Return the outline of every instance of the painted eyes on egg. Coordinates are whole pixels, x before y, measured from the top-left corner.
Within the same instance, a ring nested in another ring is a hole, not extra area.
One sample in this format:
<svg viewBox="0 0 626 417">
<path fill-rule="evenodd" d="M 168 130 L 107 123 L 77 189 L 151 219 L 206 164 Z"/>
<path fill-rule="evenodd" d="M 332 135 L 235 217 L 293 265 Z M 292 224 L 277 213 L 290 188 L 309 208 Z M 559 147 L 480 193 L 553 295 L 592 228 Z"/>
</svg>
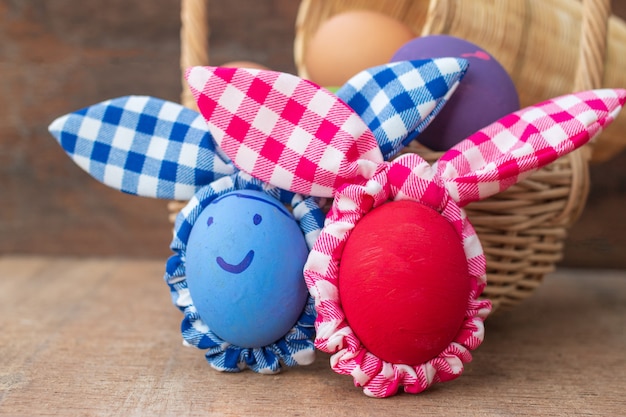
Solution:
<svg viewBox="0 0 626 417">
<path fill-rule="evenodd" d="M 263 220 L 261 215 L 259 214 L 255 214 L 252 219 L 254 225 L 259 225 L 262 221 Z M 211 226 L 213 224 L 214 220 L 214 219 L 212 216 L 207 219 L 207 226 Z"/>
</svg>

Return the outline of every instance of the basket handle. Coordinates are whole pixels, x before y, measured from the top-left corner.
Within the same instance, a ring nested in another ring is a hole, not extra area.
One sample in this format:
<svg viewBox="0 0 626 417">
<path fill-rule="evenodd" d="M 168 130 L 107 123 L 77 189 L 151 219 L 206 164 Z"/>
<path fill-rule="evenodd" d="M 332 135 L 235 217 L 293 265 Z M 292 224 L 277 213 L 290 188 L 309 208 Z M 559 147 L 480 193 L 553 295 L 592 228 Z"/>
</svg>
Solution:
<svg viewBox="0 0 626 417">
<path fill-rule="evenodd" d="M 198 111 L 196 103 L 184 77 L 185 70 L 192 66 L 206 66 L 209 62 L 209 35 L 208 12 L 208 0 L 181 0 L 181 21 L 180 42 L 181 50 L 180 57 L 181 79 L 182 90 L 181 91 L 181 104 L 194 110 Z M 186 201 L 179 201 L 173 200 L 168 203 L 169 217 L 170 222 L 174 223 L 178 212 L 185 206 Z"/>
<path fill-rule="evenodd" d="M 579 91 L 601 88 L 604 72 L 606 50 L 609 19 L 611 15 L 611 5 L 610 0 L 582 0 L 582 10 L 581 37 L 579 49 L 579 61 L 575 77 L 574 90 Z"/>
<path fill-rule="evenodd" d="M 574 92 L 601 88 L 604 72 L 609 19 L 611 15 L 611 5 L 610 0 L 582 0 L 581 17 L 581 34 L 578 63 L 574 81 Z M 561 223 L 568 227 L 575 223 L 582 214 L 590 190 L 589 173 L 589 163 L 592 159 L 593 149 L 597 136 L 582 148 L 570 155 L 572 178 L 571 190 L 569 198 L 560 214 L 552 221 L 556 224 Z"/>
<path fill-rule="evenodd" d="M 601 88 L 604 75 L 609 21 L 611 14 L 611 0 L 582 0 L 582 7 L 581 36 L 580 40 L 578 64 L 575 75 L 574 84 L 574 92 Z M 593 147 L 597 139 L 597 136 L 586 146 L 585 155 L 590 161 L 593 151 Z"/>
<path fill-rule="evenodd" d="M 186 69 L 192 66 L 204 66 L 208 65 L 209 59 L 209 36 L 208 13 L 208 0 L 181 0 L 181 52 L 180 61 L 181 73 L 184 74 Z M 181 74 L 182 85 L 181 102 L 184 106 L 197 110 L 197 106 L 185 79 Z"/>
</svg>

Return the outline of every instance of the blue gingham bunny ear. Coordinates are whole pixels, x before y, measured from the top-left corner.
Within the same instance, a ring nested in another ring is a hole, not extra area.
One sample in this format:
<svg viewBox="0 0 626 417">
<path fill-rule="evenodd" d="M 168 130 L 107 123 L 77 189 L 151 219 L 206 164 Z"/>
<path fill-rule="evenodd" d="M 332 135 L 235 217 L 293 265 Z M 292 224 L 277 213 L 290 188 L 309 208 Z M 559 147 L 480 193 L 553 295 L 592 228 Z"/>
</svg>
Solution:
<svg viewBox="0 0 626 417">
<path fill-rule="evenodd" d="M 419 135 L 439 112 L 456 89 L 468 68 L 469 64 L 467 60 L 458 58 L 437 58 L 430 59 L 389 63 L 362 71 L 353 77 L 337 91 L 336 95 L 353 108 L 374 134 L 385 159 L 388 160 Z"/>
<path fill-rule="evenodd" d="M 178 104 L 147 96 L 126 96 L 105 101 L 60 117 L 51 123 L 49 130 L 72 159 L 82 168 L 102 183 L 127 193 L 148 197 L 181 200 L 189 200 L 199 188 L 221 177 L 232 174 L 236 171 L 229 159 L 218 152 L 201 114 Z"/>
</svg>

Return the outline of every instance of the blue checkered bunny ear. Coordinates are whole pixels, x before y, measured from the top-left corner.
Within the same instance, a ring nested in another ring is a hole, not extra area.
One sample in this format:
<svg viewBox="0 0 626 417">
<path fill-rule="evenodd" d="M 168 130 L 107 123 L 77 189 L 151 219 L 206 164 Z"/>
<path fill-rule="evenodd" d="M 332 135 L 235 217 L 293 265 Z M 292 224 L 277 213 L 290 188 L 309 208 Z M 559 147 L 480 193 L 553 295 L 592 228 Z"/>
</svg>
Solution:
<svg viewBox="0 0 626 417">
<path fill-rule="evenodd" d="M 365 122 L 373 133 L 386 160 L 391 158 L 423 131 L 439 112 L 456 89 L 468 68 L 468 60 L 455 58 L 430 59 L 389 63 L 362 71 L 353 77 L 337 91 L 336 95 L 349 105 Z"/>
<path fill-rule="evenodd" d="M 72 159 L 82 168 L 102 183 L 127 193 L 148 197 L 181 200 L 189 200 L 198 189 L 218 178 L 235 173 L 235 169 L 229 159 L 218 151 L 201 114 L 178 104 L 147 96 L 126 96 L 102 102 L 63 116 L 52 122 L 48 129 Z"/>
</svg>

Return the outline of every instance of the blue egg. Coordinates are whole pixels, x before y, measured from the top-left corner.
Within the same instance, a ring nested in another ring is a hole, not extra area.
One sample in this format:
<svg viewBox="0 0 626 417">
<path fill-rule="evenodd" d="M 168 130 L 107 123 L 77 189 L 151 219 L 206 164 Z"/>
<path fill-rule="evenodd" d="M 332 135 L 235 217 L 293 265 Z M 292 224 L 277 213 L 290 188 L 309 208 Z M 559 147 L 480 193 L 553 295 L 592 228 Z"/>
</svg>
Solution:
<svg viewBox="0 0 626 417">
<path fill-rule="evenodd" d="M 199 315 L 212 331 L 225 341 L 246 348 L 262 347 L 272 343 L 284 336 L 296 323 L 304 308 L 308 294 L 303 275 L 303 267 L 309 252 L 302 231 L 293 217 L 279 201 L 259 191 L 238 190 L 216 198 L 202 212 L 194 224 L 188 241 L 186 255 L 186 278 L 191 297 Z"/>
</svg>

